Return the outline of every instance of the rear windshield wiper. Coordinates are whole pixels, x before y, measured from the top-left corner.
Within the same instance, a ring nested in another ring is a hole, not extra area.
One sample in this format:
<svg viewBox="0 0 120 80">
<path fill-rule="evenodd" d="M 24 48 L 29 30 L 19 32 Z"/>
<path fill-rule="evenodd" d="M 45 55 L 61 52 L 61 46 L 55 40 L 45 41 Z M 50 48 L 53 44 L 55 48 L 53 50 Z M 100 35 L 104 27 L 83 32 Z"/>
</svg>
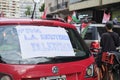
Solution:
<svg viewBox="0 0 120 80">
<path fill-rule="evenodd" d="M 82 60 L 83 58 L 79 56 L 58 56 L 54 57 L 50 57 L 48 59 L 50 60 L 43 62 L 39 62 L 36 64 L 47 64 L 60 63 L 69 62 L 78 60 Z"/>
<path fill-rule="evenodd" d="M 3 61 L 1 55 L 0 57 L 0 63 L 5 63 L 7 62 Z"/>
</svg>

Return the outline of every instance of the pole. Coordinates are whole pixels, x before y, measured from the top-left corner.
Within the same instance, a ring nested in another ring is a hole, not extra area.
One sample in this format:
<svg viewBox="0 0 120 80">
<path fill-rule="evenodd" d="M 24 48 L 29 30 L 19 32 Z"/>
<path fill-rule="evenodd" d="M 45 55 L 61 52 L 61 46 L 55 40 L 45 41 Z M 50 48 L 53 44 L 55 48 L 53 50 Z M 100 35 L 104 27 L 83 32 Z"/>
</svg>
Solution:
<svg viewBox="0 0 120 80">
<path fill-rule="evenodd" d="M 34 17 L 34 15 L 36 7 L 36 2 L 34 2 L 34 9 L 32 13 L 31 19 L 35 18 Z"/>
</svg>

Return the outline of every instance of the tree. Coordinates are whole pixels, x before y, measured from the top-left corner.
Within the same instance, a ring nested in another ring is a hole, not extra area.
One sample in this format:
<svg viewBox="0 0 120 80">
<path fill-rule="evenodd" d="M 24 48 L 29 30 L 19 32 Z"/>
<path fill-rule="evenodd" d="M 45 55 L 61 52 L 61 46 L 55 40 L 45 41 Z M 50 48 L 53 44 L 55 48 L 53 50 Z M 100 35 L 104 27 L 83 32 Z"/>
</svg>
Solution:
<svg viewBox="0 0 120 80">
<path fill-rule="evenodd" d="M 26 9 L 25 14 L 27 16 L 31 15 L 31 7 L 29 6 L 26 7 L 27 11 Z"/>
<path fill-rule="evenodd" d="M 44 12 L 45 4 L 44 2 L 41 7 L 39 9 L 40 12 Z"/>
</svg>

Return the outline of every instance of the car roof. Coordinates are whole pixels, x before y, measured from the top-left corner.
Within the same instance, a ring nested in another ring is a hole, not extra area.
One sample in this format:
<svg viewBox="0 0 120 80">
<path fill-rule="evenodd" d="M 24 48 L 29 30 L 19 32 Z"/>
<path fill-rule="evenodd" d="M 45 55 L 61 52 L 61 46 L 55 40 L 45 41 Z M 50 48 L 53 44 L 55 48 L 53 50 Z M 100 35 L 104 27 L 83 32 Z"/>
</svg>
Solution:
<svg viewBox="0 0 120 80">
<path fill-rule="evenodd" d="M 105 24 L 90 24 L 90 26 L 99 27 L 105 27 Z M 114 27 L 116 27 L 120 28 L 120 26 L 118 25 L 114 25 Z"/>
<path fill-rule="evenodd" d="M 90 26 L 93 27 L 91 26 L 96 27 L 105 27 L 105 24 L 92 24 L 91 22 Z M 81 24 L 72 24 L 75 26 L 79 27 Z M 114 25 L 114 27 L 119 27 L 120 29 L 120 25 Z"/>
<path fill-rule="evenodd" d="M 35 19 L 10 19 L 4 18 L 0 18 L 0 26 L 3 25 L 32 25 L 45 26 L 54 26 L 58 27 L 69 28 L 75 29 L 77 28 L 73 25 L 63 22 L 56 20 L 49 20 Z"/>
<path fill-rule="evenodd" d="M 104 24 L 90 24 L 90 26 L 100 27 L 104 27 L 106 25 Z"/>
</svg>

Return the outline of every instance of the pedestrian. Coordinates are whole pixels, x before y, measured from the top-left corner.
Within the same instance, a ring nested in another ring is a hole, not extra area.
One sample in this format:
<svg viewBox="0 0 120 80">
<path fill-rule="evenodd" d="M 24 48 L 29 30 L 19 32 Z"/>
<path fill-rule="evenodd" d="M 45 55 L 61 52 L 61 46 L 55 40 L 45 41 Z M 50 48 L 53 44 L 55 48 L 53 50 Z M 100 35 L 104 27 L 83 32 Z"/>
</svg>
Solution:
<svg viewBox="0 0 120 80">
<path fill-rule="evenodd" d="M 108 21 L 105 26 L 106 30 L 108 31 L 102 34 L 100 42 L 101 50 L 103 52 L 117 51 L 116 48 L 120 46 L 120 41 L 118 33 L 117 33 L 112 30 L 113 28 L 113 22 L 112 21 Z"/>
<path fill-rule="evenodd" d="M 97 61 L 98 69 L 98 75 L 99 79 L 101 75 L 99 74 L 101 74 L 100 70 L 102 66 L 102 61 L 101 60 L 103 56 L 102 55 L 103 52 L 111 52 L 112 51 L 117 52 L 116 48 L 120 46 L 120 41 L 118 33 L 114 32 L 113 29 L 114 25 L 113 27 L 113 22 L 112 21 L 108 21 L 105 25 L 105 27 L 107 31 L 108 32 L 103 33 L 101 36 L 100 44 L 101 48 L 101 51 L 98 55 Z M 112 72 L 110 75 L 113 76 Z M 113 79 L 113 78 L 114 77 L 110 78 Z"/>
<path fill-rule="evenodd" d="M 116 16 L 113 20 L 113 22 L 116 26 L 118 24 L 118 20 Z"/>
</svg>

